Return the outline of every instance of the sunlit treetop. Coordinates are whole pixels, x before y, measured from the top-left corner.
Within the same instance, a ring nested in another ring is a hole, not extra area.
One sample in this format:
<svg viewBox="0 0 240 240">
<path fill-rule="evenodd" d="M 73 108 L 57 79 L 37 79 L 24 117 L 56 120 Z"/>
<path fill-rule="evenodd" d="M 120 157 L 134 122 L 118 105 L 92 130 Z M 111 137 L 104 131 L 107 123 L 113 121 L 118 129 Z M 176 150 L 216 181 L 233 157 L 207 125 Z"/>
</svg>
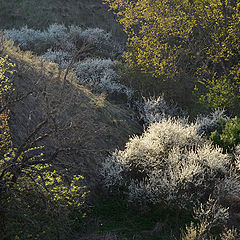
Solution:
<svg viewBox="0 0 240 240">
<path fill-rule="evenodd" d="M 235 58 L 236 53 L 239 49 L 238 41 L 240 25 L 240 15 L 239 13 L 240 5 L 239 1 L 219 0 L 177 0 L 173 1 L 169 0 L 141 0 L 137 1 L 121 0 L 104 0 L 119 18 L 119 22 L 123 25 L 125 31 L 128 35 L 128 43 L 129 51 L 126 52 L 126 57 L 128 62 L 140 66 L 142 70 L 151 72 L 155 75 L 160 75 L 163 73 L 177 72 L 186 67 L 186 62 L 190 62 L 197 67 L 202 67 L 209 62 L 226 65 L 233 58 Z M 197 64 L 201 60 L 201 64 Z"/>
<path fill-rule="evenodd" d="M 157 77 L 161 76 L 165 80 L 189 79 L 193 78 L 197 81 L 203 82 L 207 85 L 206 81 L 218 81 L 219 77 L 226 78 L 233 84 L 235 91 L 239 86 L 240 46 L 239 42 L 240 36 L 240 0 L 234 0 L 138 0 L 134 1 L 124 0 L 103 0 L 117 16 L 124 29 L 128 36 L 127 50 L 125 53 L 126 61 L 132 66 L 138 67 L 142 71 Z"/>
</svg>

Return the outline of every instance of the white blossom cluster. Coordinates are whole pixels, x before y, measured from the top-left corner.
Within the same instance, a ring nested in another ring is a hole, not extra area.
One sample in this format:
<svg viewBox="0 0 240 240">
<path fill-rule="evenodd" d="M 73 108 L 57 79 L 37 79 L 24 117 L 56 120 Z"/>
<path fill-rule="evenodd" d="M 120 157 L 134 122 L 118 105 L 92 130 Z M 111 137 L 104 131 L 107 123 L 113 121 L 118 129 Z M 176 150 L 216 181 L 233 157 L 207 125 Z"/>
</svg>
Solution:
<svg viewBox="0 0 240 240">
<path fill-rule="evenodd" d="M 238 144 L 235 148 L 235 154 L 240 157 L 240 144 Z"/>
<path fill-rule="evenodd" d="M 235 163 L 236 169 L 240 174 L 240 144 L 238 144 L 235 148 L 234 156 L 235 160 Z"/>
<path fill-rule="evenodd" d="M 206 225 L 210 225 L 209 228 L 211 228 L 215 226 L 215 225 L 224 224 L 226 223 L 229 218 L 229 213 L 228 208 L 226 208 L 222 206 L 215 200 L 211 198 L 209 198 L 207 202 L 203 204 L 201 203 L 199 207 L 195 207 L 194 210 L 194 217 L 199 220 L 203 223 L 203 221 Z"/>
<path fill-rule="evenodd" d="M 41 57 L 43 61 L 53 62 L 58 64 L 60 68 L 64 69 L 69 66 L 74 55 L 81 47 L 84 41 L 90 44 L 90 45 L 94 50 L 94 58 L 82 59 L 74 63 L 73 68 L 76 73 L 76 79 L 79 83 L 92 86 L 91 87 L 95 90 L 102 92 L 110 93 L 125 94 L 129 100 L 133 94 L 133 90 L 119 83 L 119 76 L 114 68 L 118 61 L 110 60 L 123 52 L 122 46 L 112 39 L 112 35 L 99 28 L 91 28 L 83 29 L 78 26 L 71 26 L 67 27 L 63 25 L 55 24 L 49 26 L 47 30 L 42 31 L 31 29 L 26 26 L 18 30 L 14 29 L 10 30 L 5 30 L 4 33 L 8 39 L 13 41 L 20 46 L 21 49 L 41 52 Z"/>
<path fill-rule="evenodd" d="M 213 237 L 212 233 L 214 228 L 217 227 L 222 231 L 218 234 L 220 234 L 219 239 L 230 240 L 236 240 L 238 235 L 236 229 L 228 229 L 226 228 L 226 224 L 229 218 L 229 213 L 228 208 L 225 208 L 220 205 L 217 201 L 211 198 L 209 198 L 207 202 L 204 204 L 200 204 L 200 206 L 195 208 L 194 211 L 194 216 L 198 221 L 198 223 L 191 223 L 191 225 L 186 227 L 186 231 L 182 233 L 182 237 L 181 240 L 186 240 L 209 239 L 218 239 Z"/>
<path fill-rule="evenodd" d="M 129 99 L 133 95 L 133 91 L 125 86 L 119 83 L 119 76 L 115 70 L 114 68 L 118 61 L 114 61 L 110 59 L 102 59 L 98 58 L 92 59 L 94 58 L 89 58 L 79 63 L 76 68 L 76 79 L 79 83 L 84 84 L 88 83 L 87 84 L 91 86 L 96 90 L 105 91 L 109 93 L 114 93 L 114 92 L 126 94 Z"/>
<path fill-rule="evenodd" d="M 64 51 L 60 49 L 61 50 L 56 50 L 48 49 L 47 52 L 42 55 L 42 59 L 43 58 L 49 62 L 53 62 L 58 64 L 60 68 L 67 68 L 71 62 L 72 56 L 69 52 Z"/>
<path fill-rule="evenodd" d="M 221 120 L 226 122 L 227 121 L 227 117 L 224 110 L 217 109 L 209 115 L 205 116 L 203 116 L 199 115 L 196 120 L 196 125 L 198 125 L 198 133 L 201 134 L 208 134 L 211 132 L 212 132 L 218 128 L 220 121 Z"/>
<path fill-rule="evenodd" d="M 141 136 L 136 136 L 130 139 L 126 145 L 125 150 L 117 150 L 103 162 L 101 173 L 103 177 L 105 185 L 110 188 L 121 187 L 125 188 L 131 201 L 158 203 L 165 202 L 165 204 L 177 204 L 180 208 L 184 208 L 187 204 L 201 201 L 220 189 L 226 194 L 231 194 L 231 191 L 240 193 L 240 185 L 236 175 L 233 171 L 229 155 L 223 153 L 221 148 L 215 147 L 202 136 L 198 132 L 198 124 L 190 124 L 180 119 L 176 119 L 168 118 L 154 123 L 149 126 Z"/>
<path fill-rule="evenodd" d="M 6 36 L 7 40 L 10 40 L 19 45 L 22 50 L 31 50 L 36 49 L 39 45 L 47 42 L 49 47 L 50 44 L 48 43 L 49 41 L 48 34 L 47 36 L 46 32 L 42 32 L 39 30 L 37 30 L 31 29 L 26 26 L 24 28 L 23 26 L 20 30 L 14 29 L 8 30 L 4 30 L 3 33 Z"/>
<path fill-rule="evenodd" d="M 40 49 L 44 52 L 49 48 L 57 47 L 62 49 L 62 50 L 71 52 L 79 48 L 79 43 L 85 41 L 93 46 L 96 53 L 101 53 L 107 56 L 113 58 L 123 52 L 123 47 L 114 40 L 113 39 L 111 34 L 106 32 L 102 29 L 98 28 L 91 28 L 83 29 L 78 26 L 71 26 L 67 27 L 63 25 L 57 24 L 51 24 L 47 30 L 43 31 L 31 29 L 26 26 L 20 29 L 16 29 L 4 30 L 4 35 L 6 36 L 7 40 L 11 40 L 18 44 L 22 50 L 27 50 L 36 51 Z"/>
<path fill-rule="evenodd" d="M 143 101 L 137 101 L 135 104 L 137 110 L 139 114 L 140 119 L 147 125 L 151 124 L 152 123 L 161 121 L 163 119 L 167 119 L 170 117 L 174 117 L 184 113 L 183 112 L 180 108 L 173 104 L 170 104 L 166 102 L 163 95 L 156 98 L 151 97 L 150 99 L 143 98 Z"/>
<path fill-rule="evenodd" d="M 185 112 L 175 104 L 170 104 L 166 102 L 163 95 L 156 98 L 148 98 L 150 99 L 143 98 L 143 101 L 138 101 L 134 103 L 139 114 L 139 118 L 148 126 L 152 123 L 161 121 L 164 119 L 175 117 L 179 118 L 180 115 L 182 117 L 188 114 Z M 206 116 L 199 115 L 196 120 L 195 123 L 198 129 L 197 131 L 199 135 L 203 134 L 207 135 L 218 128 L 221 120 L 227 122 L 227 117 L 224 110 L 218 109 Z"/>
</svg>

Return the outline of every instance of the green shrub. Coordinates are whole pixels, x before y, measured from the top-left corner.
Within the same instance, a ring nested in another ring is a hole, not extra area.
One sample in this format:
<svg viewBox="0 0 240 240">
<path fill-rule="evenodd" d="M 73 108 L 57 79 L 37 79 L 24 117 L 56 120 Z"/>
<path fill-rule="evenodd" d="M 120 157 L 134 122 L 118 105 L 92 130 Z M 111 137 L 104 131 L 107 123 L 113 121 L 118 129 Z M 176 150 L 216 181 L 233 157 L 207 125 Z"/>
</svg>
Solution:
<svg viewBox="0 0 240 240">
<path fill-rule="evenodd" d="M 240 143 L 240 118 L 236 117 L 235 118 L 229 119 L 228 118 L 227 122 L 223 121 L 220 125 L 220 126 L 219 130 L 217 130 L 211 133 L 210 138 L 214 143 L 220 146 L 226 150 L 233 150 L 234 147 L 239 143 Z"/>
<path fill-rule="evenodd" d="M 1 80 L 0 87 L 0 105 L 1 109 L 0 116 L 0 187 L 0 239 L 61 239 L 68 234 L 74 221 L 71 217 L 72 211 L 78 211 L 79 215 L 83 216 L 82 208 L 86 192 L 85 186 L 83 186 L 82 175 L 76 175 L 72 176 L 64 166 L 57 166 L 53 163 L 56 152 L 46 158 L 43 146 L 35 146 L 37 141 L 31 140 L 34 137 L 42 137 L 40 136 L 35 136 L 41 125 L 36 128 L 26 141 L 22 142 L 19 148 L 15 148 L 11 138 L 10 129 L 8 122 L 8 116 L 10 111 L 8 107 L 9 102 L 14 101 L 11 99 L 13 89 L 10 76 L 14 72 L 11 70 L 14 65 L 10 63 L 7 56 L 3 58 L 0 56 L 0 76 Z"/>
</svg>

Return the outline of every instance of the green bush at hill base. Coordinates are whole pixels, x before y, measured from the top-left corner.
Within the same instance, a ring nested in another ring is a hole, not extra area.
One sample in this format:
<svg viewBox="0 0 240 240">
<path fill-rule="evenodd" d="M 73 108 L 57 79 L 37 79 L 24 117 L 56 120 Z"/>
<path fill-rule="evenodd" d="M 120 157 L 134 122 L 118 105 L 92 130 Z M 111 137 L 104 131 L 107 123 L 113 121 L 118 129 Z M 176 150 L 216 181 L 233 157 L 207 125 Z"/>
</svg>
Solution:
<svg viewBox="0 0 240 240">
<path fill-rule="evenodd" d="M 178 0 L 174 1 L 166 0 L 161 1 L 147 0 L 132 1 L 126 0 L 104 0 L 103 2 L 109 5 L 110 9 L 114 11 L 128 36 L 127 50 L 125 53 L 126 62 L 131 66 L 139 68 L 142 72 L 149 73 L 154 76 L 159 77 L 165 81 L 172 82 L 184 81 L 191 86 L 197 85 L 195 89 L 197 89 L 200 100 L 205 103 L 208 107 L 226 107 L 233 111 L 239 110 L 240 90 L 240 71 L 240 57 L 239 53 L 240 49 L 239 41 L 240 35 L 240 0 Z"/>
<path fill-rule="evenodd" d="M 237 117 L 231 119 L 230 120 L 229 118 L 227 122 L 223 121 L 220 125 L 220 129 L 213 132 L 212 132 L 210 137 L 213 142 L 221 147 L 226 151 L 227 150 L 233 150 L 235 146 L 237 146 L 238 143 L 240 143 L 240 119 Z"/>
<path fill-rule="evenodd" d="M 8 115 L 10 110 L 6 107 L 12 95 L 13 88 L 11 78 L 14 66 L 7 57 L 0 57 L 0 105 L 1 109 L 0 116 L 0 191 L 0 239 L 61 239 L 70 231 L 75 219 L 71 219 L 71 215 L 73 211 L 78 211 L 80 215 L 86 192 L 85 187 L 81 185 L 83 177 L 79 175 L 68 176 L 67 169 L 56 171 L 53 165 L 48 163 L 48 159 L 44 158 L 44 146 L 28 147 L 23 147 L 27 144 L 22 144 L 19 149 L 13 148 L 8 121 L 9 119 Z M 66 179 L 70 182 L 67 184 Z"/>
</svg>

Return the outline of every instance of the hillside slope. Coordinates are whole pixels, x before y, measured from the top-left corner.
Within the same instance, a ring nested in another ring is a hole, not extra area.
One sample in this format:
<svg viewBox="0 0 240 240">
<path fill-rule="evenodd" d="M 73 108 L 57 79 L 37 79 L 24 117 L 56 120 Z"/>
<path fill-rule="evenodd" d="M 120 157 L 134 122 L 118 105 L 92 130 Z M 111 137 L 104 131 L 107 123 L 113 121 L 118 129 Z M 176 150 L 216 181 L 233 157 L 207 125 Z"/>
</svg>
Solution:
<svg viewBox="0 0 240 240">
<path fill-rule="evenodd" d="M 40 123 L 47 120 L 47 123 L 35 134 L 35 138 L 47 135 L 43 140 L 38 142 L 38 145 L 44 145 L 48 155 L 56 150 L 65 149 L 58 156 L 58 161 L 63 162 L 68 165 L 72 169 L 74 173 L 81 173 L 94 184 L 93 177 L 100 161 L 116 148 L 122 147 L 131 135 L 141 132 L 141 127 L 134 118 L 134 113 L 120 105 L 115 105 L 107 101 L 103 95 L 94 95 L 91 91 L 72 81 L 72 74 L 65 75 L 65 71 L 59 72 L 57 65 L 53 63 L 41 62 L 38 57 L 28 52 L 23 52 L 10 44 L 4 50 L 2 54 L 8 54 L 10 58 L 16 65 L 16 73 L 14 77 L 14 85 L 15 91 L 13 96 L 15 99 L 25 97 L 20 101 L 11 106 L 10 123 L 10 127 L 15 146 L 19 147 L 32 133 Z"/>
</svg>

